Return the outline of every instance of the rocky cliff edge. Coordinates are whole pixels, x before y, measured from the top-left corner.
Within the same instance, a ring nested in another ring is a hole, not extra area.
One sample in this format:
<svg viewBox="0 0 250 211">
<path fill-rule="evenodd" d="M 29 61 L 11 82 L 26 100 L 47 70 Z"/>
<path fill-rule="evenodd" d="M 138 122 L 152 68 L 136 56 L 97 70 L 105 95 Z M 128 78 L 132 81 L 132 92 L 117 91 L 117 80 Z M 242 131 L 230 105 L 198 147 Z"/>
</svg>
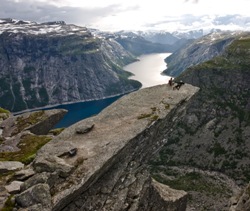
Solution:
<svg viewBox="0 0 250 211">
<path fill-rule="evenodd" d="M 166 141 L 166 135 L 171 132 L 171 125 L 177 113 L 184 110 L 189 99 L 198 91 L 197 87 L 186 84 L 179 90 L 174 90 L 168 85 L 161 85 L 140 90 L 129 94 L 123 97 L 104 110 L 98 115 L 81 121 L 66 129 L 59 135 L 40 149 L 32 165 L 35 174 L 21 185 L 21 192 L 15 196 L 16 208 L 28 210 L 185 210 L 187 198 L 186 192 L 173 190 L 151 179 L 146 164 L 150 158 Z"/>
</svg>

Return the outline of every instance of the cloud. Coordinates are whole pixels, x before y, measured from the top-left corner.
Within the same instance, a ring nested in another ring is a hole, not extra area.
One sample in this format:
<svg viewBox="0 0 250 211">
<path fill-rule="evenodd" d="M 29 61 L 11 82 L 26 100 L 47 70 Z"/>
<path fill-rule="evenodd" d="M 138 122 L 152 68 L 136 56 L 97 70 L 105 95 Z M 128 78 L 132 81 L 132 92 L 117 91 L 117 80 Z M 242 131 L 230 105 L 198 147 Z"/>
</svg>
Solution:
<svg viewBox="0 0 250 211">
<path fill-rule="evenodd" d="M 39 22 L 60 21 L 60 20 L 78 25 L 97 28 L 103 30 L 146 30 L 150 29 L 161 30 L 189 30 L 207 27 L 214 27 L 227 26 L 228 28 L 233 25 L 239 25 L 243 28 L 250 25 L 250 21 L 248 9 L 250 6 L 250 0 L 238 0 L 237 4 L 234 0 L 213 0 L 209 1 L 201 0 L 182 0 L 174 1 L 170 4 L 166 0 L 156 4 L 154 1 L 132 0 L 123 1 L 121 0 L 87 0 L 83 1 L 75 0 L 1 0 L 0 14 L 0 18 L 12 18 Z M 231 15 L 233 14 L 242 14 L 240 15 Z"/>
<path fill-rule="evenodd" d="M 151 28 L 164 30 L 169 31 L 173 31 L 177 30 L 182 31 L 186 31 L 204 29 L 205 31 L 209 31 L 212 29 L 235 30 L 249 30 L 250 22 L 250 17 L 237 14 L 233 15 L 227 15 L 223 16 L 215 15 L 205 15 L 195 16 L 190 14 L 186 14 L 178 17 L 169 17 L 165 16 L 163 20 L 155 22 L 145 24 L 144 27 L 147 29 L 151 29 Z"/>
<path fill-rule="evenodd" d="M 0 15 L 1 18 L 11 18 L 41 22 L 53 21 L 64 20 L 68 23 L 73 23 L 81 25 L 86 25 L 97 20 L 109 15 L 115 15 L 120 9 L 118 5 L 111 5 L 106 7 L 100 8 L 92 8 L 70 7 L 68 6 L 60 7 L 50 4 L 46 4 L 43 2 L 39 2 L 33 3 L 32 1 L 28 1 L 22 2 L 23 1 L 16 2 L 13 0 L 1 0 Z M 53 2 L 59 2 L 58 0 L 54 0 Z M 130 9 L 132 8 L 127 8 Z"/>
<path fill-rule="evenodd" d="M 190 2 L 191 1 L 193 3 L 198 3 L 200 1 L 198 0 L 185 0 L 185 2 Z"/>
<path fill-rule="evenodd" d="M 236 14 L 233 15 L 219 16 L 214 19 L 213 22 L 216 25 L 226 25 L 235 24 L 240 26 L 243 27 L 246 25 L 248 25 L 250 22 L 250 17 L 243 16 Z"/>
<path fill-rule="evenodd" d="M 189 26 L 194 26 L 192 25 L 196 22 L 200 22 L 202 18 L 202 16 L 195 16 L 190 14 L 186 14 L 178 17 L 165 16 L 163 20 L 157 22 L 151 23 L 144 25 L 146 27 L 151 28 L 149 27 L 154 27 L 156 28 L 160 26 L 165 24 L 166 25 L 170 24 L 173 25 L 175 24 L 185 26 L 184 28 L 187 28 Z"/>
</svg>

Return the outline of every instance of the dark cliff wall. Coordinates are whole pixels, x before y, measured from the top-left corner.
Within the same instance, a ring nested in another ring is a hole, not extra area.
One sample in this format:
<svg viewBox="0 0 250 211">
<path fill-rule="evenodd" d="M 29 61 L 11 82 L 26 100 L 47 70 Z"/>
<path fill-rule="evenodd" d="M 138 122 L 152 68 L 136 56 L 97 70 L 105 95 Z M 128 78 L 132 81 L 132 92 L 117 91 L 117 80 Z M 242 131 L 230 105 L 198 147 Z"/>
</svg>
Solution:
<svg viewBox="0 0 250 211">
<path fill-rule="evenodd" d="M 88 211 L 93 210 L 112 210 L 116 211 L 121 210 L 135 210 L 139 211 L 152 210 L 159 211 L 164 210 L 175 211 L 184 211 L 186 207 L 187 196 L 177 192 L 173 200 L 167 200 L 156 191 L 149 174 L 146 164 L 153 155 L 165 142 L 168 135 L 166 132 L 170 132 L 172 124 L 172 120 L 185 106 L 186 102 L 183 101 L 179 104 L 168 115 L 168 117 L 158 121 L 153 125 L 145 130 L 137 136 L 129 141 L 129 143 L 122 149 L 108 162 L 108 166 L 102 170 L 102 174 L 99 179 L 84 192 L 73 199 L 73 201 L 66 206 L 62 211 L 79 210 L 84 210 Z M 169 191 L 169 196 L 171 196 L 172 191 Z"/>
<path fill-rule="evenodd" d="M 181 48 L 165 59 L 168 67 L 163 73 L 175 77 L 179 75 L 189 67 L 194 66 L 198 64 L 209 60 L 223 53 L 226 47 L 232 42 L 236 35 L 230 33 L 224 32 L 218 33 L 213 33 L 192 41 L 187 42 L 184 47 Z"/>
<path fill-rule="evenodd" d="M 250 151 L 250 85 L 249 52 L 250 44 L 249 34 L 232 42 L 221 56 L 196 66 L 188 69 L 176 79 L 200 87 L 200 91 L 191 101 L 187 108 L 186 113 L 179 117 L 179 121 L 174 125 L 172 134 L 168 137 L 168 141 L 155 160 L 153 172 L 166 184 L 172 184 L 172 187 L 178 187 L 190 192 L 197 191 L 192 196 L 199 206 L 206 208 L 213 209 L 217 206 L 217 210 L 228 210 L 228 196 L 234 194 L 229 191 L 233 183 L 221 186 L 217 183 L 210 183 L 211 179 L 203 177 L 206 173 L 203 171 L 214 171 L 222 173 L 234 179 L 238 185 L 245 185 L 250 179 L 250 173 L 249 169 L 250 163 L 249 155 Z M 177 175 L 174 180 L 167 179 L 167 175 L 173 175 Z M 211 192 L 210 196 L 201 193 L 204 192 Z M 215 202 L 219 196 L 221 201 Z M 163 172 L 163 176 L 158 172 Z M 179 169 L 179 172 L 174 170 Z"/>
<path fill-rule="evenodd" d="M 3 32 L 0 36 L 0 106 L 7 108 L 12 111 L 18 111 L 26 109 L 67 102 L 81 101 L 101 98 L 131 91 L 140 87 L 140 83 L 132 80 L 128 80 L 129 73 L 122 70 L 121 66 L 135 60 L 134 58 L 117 43 L 111 41 L 103 40 L 93 37 L 88 31 L 79 33 L 57 34 L 56 35 L 47 33 L 38 35 L 22 33 Z"/>
</svg>

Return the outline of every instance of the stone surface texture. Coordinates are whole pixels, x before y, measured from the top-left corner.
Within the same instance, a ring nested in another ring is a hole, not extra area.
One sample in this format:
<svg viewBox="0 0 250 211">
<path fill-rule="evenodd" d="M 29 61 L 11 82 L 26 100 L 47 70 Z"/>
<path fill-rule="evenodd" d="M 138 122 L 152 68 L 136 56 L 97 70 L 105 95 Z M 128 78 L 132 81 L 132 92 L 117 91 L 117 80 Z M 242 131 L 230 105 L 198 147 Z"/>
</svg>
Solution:
<svg viewBox="0 0 250 211">
<path fill-rule="evenodd" d="M 156 206 L 161 210 L 185 210 L 186 202 L 186 193 L 182 191 L 172 191 L 167 187 L 152 180 L 147 168 L 147 163 L 154 153 L 158 151 L 165 142 L 167 133 L 171 133 L 171 124 L 178 112 L 185 110 L 185 106 L 188 101 L 199 89 L 196 87 L 186 84 L 179 90 L 174 90 L 168 85 L 165 84 L 140 90 L 129 94 L 123 97 L 105 109 L 98 115 L 79 122 L 66 129 L 58 136 L 41 148 L 36 157 L 33 163 L 33 167 L 37 174 L 41 174 L 45 175 L 42 179 L 36 175 L 32 177 L 24 183 L 24 191 L 28 197 L 29 195 L 27 191 L 40 184 L 48 184 L 51 196 L 51 203 L 49 209 L 54 210 L 148 210 Z M 37 203 L 26 204 L 26 197 L 23 197 L 21 193 L 17 201 L 19 208 L 33 206 Z M 77 134 L 76 129 L 85 127 L 92 124 L 96 125 L 88 133 L 82 134 Z M 67 152 L 73 149 L 77 149 L 75 156 L 69 156 Z M 44 209 L 48 209 L 47 205 Z"/>
</svg>

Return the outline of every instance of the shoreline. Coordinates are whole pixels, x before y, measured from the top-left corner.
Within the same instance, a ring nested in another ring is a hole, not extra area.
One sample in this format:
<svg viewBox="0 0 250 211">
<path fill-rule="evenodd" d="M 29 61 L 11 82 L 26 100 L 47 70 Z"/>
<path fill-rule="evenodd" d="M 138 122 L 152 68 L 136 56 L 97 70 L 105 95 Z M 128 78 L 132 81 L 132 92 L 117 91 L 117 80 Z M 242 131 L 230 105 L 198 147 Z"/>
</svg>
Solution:
<svg viewBox="0 0 250 211">
<path fill-rule="evenodd" d="M 68 105 L 77 103 L 81 103 L 94 101 L 103 100 L 128 94 L 135 91 L 145 88 L 147 88 L 147 86 L 144 86 L 142 82 L 137 79 L 134 79 L 135 73 L 132 72 L 128 70 L 126 70 L 126 66 L 127 66 L 133 63 L 138 62 L 140 61 L 140 57 L 143 56 L 158 54 L 169 54 L 169 52 L 165 52 L 167 53 L 159 53 L 143 54 L 137 57 L 135 61 L 123 66 L 123 70 L 131 73 L 131 76 L 128 77 L 128 79 L 133 80 L 139 81 L 141 84 L 141 86 L 139 88 L 131 90 L 132 91 L 125 92 L 118 94 L 108 96 L 101 98 L 95 99 L 94 97 L 93 99 L 74 101 L 61 103 L 40 107 L 29 109 L 24 110 L 15 112 L 10 112 L 14 115 L 18 115 L 23 113 L 30 112 L 47 109 L 52 109 L 58 106 L 64 105 Z M 164 62 L 167 66 L 167 64 L 164 59 Z M 159 74 L 162 75 L 162 74 L 164 70 Z M 164 76 L 168 76 L 169 75 L 165 75 L 165 73 Z M 124 68 L 125 66 L 125 70 Z"/>
<path fill-rule="evenodd" d="M 114 95 L 112 95 L 105 97 L 97 99 L 82 100 L 76 101 L 67 102 L 58 104 L 49 105 L 45 106 L 32 109 L 28 109 L 16 112 L 11 112 L 11 114 L 15 116 L 16 115 L 22 114 L 27 112 L 31 112 L 45 109 L 53 109 L 55 107 L 63 105 L 68 105 L 77 103 L 81 103 L 94 101 L 103 100 L 111 98 L 120 96 L 125 95 L 138 90 L 142 88 L 141 87 L 138 89 L 136 89 L 126 92 Z"/>
</svg>

